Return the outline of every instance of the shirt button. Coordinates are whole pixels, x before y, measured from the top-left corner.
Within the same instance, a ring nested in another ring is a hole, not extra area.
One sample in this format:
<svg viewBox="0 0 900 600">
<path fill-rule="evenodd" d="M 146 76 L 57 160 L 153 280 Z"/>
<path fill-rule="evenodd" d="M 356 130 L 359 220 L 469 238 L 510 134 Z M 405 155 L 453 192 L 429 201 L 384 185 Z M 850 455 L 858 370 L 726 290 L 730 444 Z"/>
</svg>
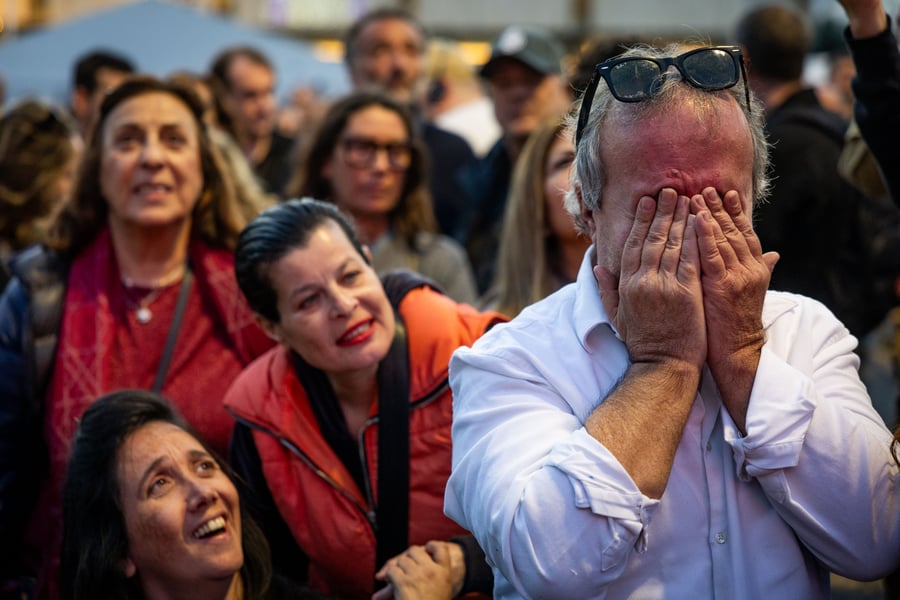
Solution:
<svg viewBox="0 0 900 600">
<path fill-rule="evenodd" d="M 726 543 L 727 539 L 727 534 L 724 532 L 717 532 L 715 535 L 715 540 L 718 544 L 722 544 Z"/>
</svg>

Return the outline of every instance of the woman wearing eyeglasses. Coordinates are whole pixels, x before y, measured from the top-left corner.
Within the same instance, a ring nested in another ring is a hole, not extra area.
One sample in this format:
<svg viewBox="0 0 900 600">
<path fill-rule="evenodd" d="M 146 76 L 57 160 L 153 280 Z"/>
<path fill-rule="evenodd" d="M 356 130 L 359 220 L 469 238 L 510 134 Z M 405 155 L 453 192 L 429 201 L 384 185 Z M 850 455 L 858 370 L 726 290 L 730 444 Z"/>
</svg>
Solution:
<svg viewBox="0 0 900 600">
<path fill-rule="evenodd" d="M 296 178 L 288 187 L 288 196 L 309 196 L 330 201 L 352 217 L 361 239 L 371 249 L 373 266 L 380 274 L 399 267 L 416 271 L 434 280 L 448 296 L 460 302 L 473 303 L 477 296 L 472 269 L 464 250 L 453 240 L 438 233 L 427 184 L 427 162 L 424 148 L 416 137 L 411 117 L 405 108 L 383 95 L 364 92 L 349 95 L 336 102 L 325 115 L 319 128 L 302 154 Z"/>
</svg>

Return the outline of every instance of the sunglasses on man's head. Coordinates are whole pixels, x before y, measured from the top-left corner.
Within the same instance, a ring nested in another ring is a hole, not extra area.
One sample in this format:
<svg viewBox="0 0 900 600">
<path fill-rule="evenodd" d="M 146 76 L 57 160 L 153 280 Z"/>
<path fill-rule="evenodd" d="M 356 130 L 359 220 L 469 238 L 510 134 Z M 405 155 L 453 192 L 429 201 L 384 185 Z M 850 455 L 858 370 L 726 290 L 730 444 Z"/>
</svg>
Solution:
<svg viewBox="0 0 900 600">
<path fill-rule="evenodd" d="M 605 80 L 613 97 L 622 102 L 639 102 L 651 97 L 660 89 L 665 79 L 665 73 L 671 65 L 676 67 L 684 81 L 697 88 L 708 91 L 717 91 L 735 86 L 743 75 L 747 108 L 750 112 L 750 98 L 743 58 L 740 48 L 731 46 L 697 48 L 675 57 L 657 58 L 634 56 L 614 58 L 596 65 L 594 74 L 584 93 L 576 131 L 576 147 L 579 142 L 588 119 L 595 92 L 601 78 Z"/>
</svg>

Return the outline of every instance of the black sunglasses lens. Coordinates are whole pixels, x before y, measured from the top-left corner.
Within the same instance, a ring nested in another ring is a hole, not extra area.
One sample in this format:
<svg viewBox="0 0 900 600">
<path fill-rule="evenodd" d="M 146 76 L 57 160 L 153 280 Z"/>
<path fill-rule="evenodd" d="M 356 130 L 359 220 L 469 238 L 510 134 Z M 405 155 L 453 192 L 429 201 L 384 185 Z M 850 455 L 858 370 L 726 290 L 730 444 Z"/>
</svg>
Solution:
<svg viewBox="0 0 900 600">
<path fill-rule="evenodd" d="M 720 49 L 706 49 L 702 51 L 693 53 L 684 57 L 682 64 L 685 76 L 691 79 L 693 83 L 699 87 L 710 90 L 724 89 L 735 85 L 739 80 L 740 74 L 736 62 L 730 53 Z"/>
<path fill-rule="evenodd" d="M 701 90 L 716 91 L 733 87 L 740 82 L 743 70 L 743 64 L 739 49 L 731 47 L 714 47 L 693 50 L 674 58 L 655 59 L 636 57 L 618 58 L 599 64 L 582 100 L 576 132 L 576 144 L 579 140 L 587 122 L 595 91 L 600 76 L 605 79 L 613 96 L 621 102 L 640 102 L 656 94 L 666 79 L 662 73 L 674 64 L 686 82 Z M 752 113 L 749 89 L 745 83 L 744 88 L 748 114 Z"/>
<path fill-rule="evenodd" d="M 610 69 L 609 78 L 612 83 L 612 90 L 617 98 L 624 101 L 639 101 L 651 95 L 654 83 L 661 74 L 659 66 L 653 61 L 640 58 L 636 58 L 623 61 L 616 64 Z"/>
</svg>

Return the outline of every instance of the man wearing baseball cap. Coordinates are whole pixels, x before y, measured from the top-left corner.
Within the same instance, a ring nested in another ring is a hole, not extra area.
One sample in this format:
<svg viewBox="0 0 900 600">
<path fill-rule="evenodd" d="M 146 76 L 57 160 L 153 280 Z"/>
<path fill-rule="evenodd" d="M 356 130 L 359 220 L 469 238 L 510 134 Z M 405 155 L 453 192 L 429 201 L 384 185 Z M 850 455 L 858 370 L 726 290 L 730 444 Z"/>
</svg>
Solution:
<svg viewBox="0 0 900 600">
<path fill-rule="evenodd" d="M 572 101 L 571 91 L 562 77 L 561 63 L 564 53 L 562 46 L 549 32 L 535 27 L 509 26 L 494 40 L 490 59 L 481 67 L 480 74 L 486 82 L 494 103 L 495 114 L 502 130 L 502 137 L 486 156 L 470 164 L 459 173 L 461 183 L 467 195 L 467 213 L 457 237 L 465 243 L 475 269 L 480 293 L 491 285 L 501 225 L 513 166 L 530 133 L 544 120 L 554 115 L 564 116 Z"/>
</svg>

